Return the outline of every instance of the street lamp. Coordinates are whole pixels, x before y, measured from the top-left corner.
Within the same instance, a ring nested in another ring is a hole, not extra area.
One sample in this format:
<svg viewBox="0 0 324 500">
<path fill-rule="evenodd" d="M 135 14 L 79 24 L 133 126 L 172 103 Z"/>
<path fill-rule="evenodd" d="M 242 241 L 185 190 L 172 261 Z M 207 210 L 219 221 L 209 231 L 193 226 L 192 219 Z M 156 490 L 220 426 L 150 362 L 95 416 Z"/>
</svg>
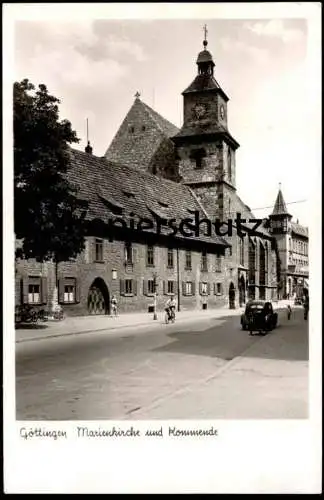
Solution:
<svg viewBox="0 0 324 500">
<path fill-rule="evenodd" d="M 153 320 L 157 320 L 157 311 L 156 313 L 157 305 L 157 299 L 156 295 L 157 287 L 157 275 L 155 272 L 153 276 L 154 295 L 154 309 Z"/>
</svg>

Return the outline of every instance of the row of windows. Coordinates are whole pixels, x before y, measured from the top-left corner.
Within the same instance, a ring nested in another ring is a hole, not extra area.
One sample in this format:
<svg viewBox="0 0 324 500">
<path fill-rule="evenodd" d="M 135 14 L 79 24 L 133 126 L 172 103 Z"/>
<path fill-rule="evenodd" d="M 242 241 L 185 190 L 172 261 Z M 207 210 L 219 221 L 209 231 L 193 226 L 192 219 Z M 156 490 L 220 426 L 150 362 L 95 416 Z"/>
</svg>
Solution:
<svg viewBox="0 0 324 500">
<path fill-rule="evenodd" d="M 123 280 L 120 280 L 120 295 L 137 295 L 137 281 L 133 279 L 127 279 Z M 159 287 L 153 279 L 143 281 L 143 295 L 150 296 L 154 295 L 154 293 L 159 293 Z M 182 295 L 187 296 L 196 295 L 196 283 L 192 281 L 182 282 Z M 173 280 L 163 281 L 163 294 L 167 295 L 169 294 L 177 294 L 177 282 Z M 199 295 L 211 295 L 211 284 L 207 282 L 199 282 Z M 222 283 L 213 283 L 213 295 L 222 295 Z"/>
<path fill-rule="evenodd" d="M 47 304 L 47 279 L 45 278 L 31 276 L 27 279 L 21 280 L 20 284 L 21 302 L 36 305 Z M 67 304 L 71 303 L 75 303 L 79 301 L 78 284 L 76 278 L 71 278 L 67 277 L 59 280 L 58 287 L 58 302 Z"/>
<path fill-rule="evenodd" d="M 77 302 L 77 280 L 74 278 L 66 278 L 67 284 L 65 283 L 59 284 L 59 303 L 68 304 L 72 304 Z M 28 285 L 28 293 L 22 302 L 34 305 L 46 304 L 47 300 L 42 293 L 41 283 L 35 283 L 36 278 L 31 277 L 28 279 L 34 282 Z M 133 279 L 127 279 L 123 280 L 120 280 L 120 295 L 126 296 L 129 295 L 137 295 L 137 281 Z M 148 296 L 152 296 L 155 292 L 159 293 L 159 287 L 153 279 L 143 281 L 143 295 Z M 182 294 L 185 296 L 196 295 L 196 284 L 192 281 L 188 281 L 186 282 L 182 282 Z M 163 281 L 163 294 L 168 295 L 177 293 L 177 282 L 173 280 Z M 211 284 L 207 282 L 199 282 L 199 295 L 209 295 L 211 292 Z M 222 283 L 213 283 L 213 293 L 216 295 L 222 295 Z"/>
<path fill-rule="evenodd" d="M 303 254 L 304 255 L 308 255 L 308 243 L 302 241 L 294 240 L 290 239 L 290 250 L 292 250 L 297 253 Z"/>
<path fill-rule="evenodd" d="M 125 255 L 125 265 L 131 266 L 134 265 L 134 254 L 133 247 L 131 242 L 126 242 L 124 247 Z M 95 261 L 100 262 L 104 262 L 103 247 L 103 240 L 97 239 L 95 241 Z M 147 246 L 146 251 L 146 263 L 147 267 L 155 267 L 155 250 L 153 246 Z M 170 248 L 166 249 L 167 253 L 167 268 L 174 268 L 175 264 L 175 254 L 174 249 Z M 208 270 L 208 257 L 207 252 L 203 251 L 201 258 L 201 270 L 207 272 Z M 192 269 L 192 255 L 190 251 L 186 251 L 185 256 L 185 269 L 190 270 Z M 222 272 L 222 257 L 220 254 L 216 254 L 215 267 L 215 272 Z"/>
<path fill-rule="evenodd" d="M 308 264 L 309 263 L 305 260 L 301 259 L 291 259 L 292 264 L 303 266 L 307 266 Z"/>
</svg>

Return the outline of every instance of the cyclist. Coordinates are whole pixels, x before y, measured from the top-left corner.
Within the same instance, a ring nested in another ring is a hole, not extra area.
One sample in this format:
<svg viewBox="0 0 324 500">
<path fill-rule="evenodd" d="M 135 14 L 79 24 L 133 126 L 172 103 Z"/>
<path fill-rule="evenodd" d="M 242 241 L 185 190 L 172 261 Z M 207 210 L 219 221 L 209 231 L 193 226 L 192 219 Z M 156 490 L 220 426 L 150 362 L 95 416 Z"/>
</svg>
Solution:
<svg viewBox="0 0 324 500">
<path fill-rule="evenodd" d="M 172 317 L 175 319 L 176 301 L 174 295 L 171 295 L 167 302 L 166 301 L 166 305 L 165 309 L 168 314 L 169 321 Z"/>
</svg>

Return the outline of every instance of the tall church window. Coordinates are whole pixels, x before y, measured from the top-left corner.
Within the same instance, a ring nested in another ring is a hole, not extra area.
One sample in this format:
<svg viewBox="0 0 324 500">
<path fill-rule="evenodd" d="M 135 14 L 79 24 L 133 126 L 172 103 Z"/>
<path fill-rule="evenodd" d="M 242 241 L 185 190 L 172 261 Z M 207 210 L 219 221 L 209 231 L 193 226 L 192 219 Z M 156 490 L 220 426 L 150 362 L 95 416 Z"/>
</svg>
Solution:
<svg viewBox="0 0 324 500">
<path fill-rule="evenodd" d="M 256 258 L 255 245 L 250 237 L 249 242 L 249 283 L 251 284 L 255 284 L 255 278 L 256 262 Z"/>
<path fill-rule="evenodd" d="M 244 266 L 244 239 L 243 237 L 239 237 L 238 243 L 239 245 L 239 259 L 240 265 Z"/>
<path fill-rule="evenodd" d="M 228 174 L 228 178 L 231 182 L 232 176 L 232 157 L 231 150 L 232 149 L 228 148 L 227 153 Z"/>
<path fill-rule="evenodd" d="M 264 286 L 266 283 L 265 284 L 266 279 L 265 270 L 265 249 L 262 243 L 260 241 L 260 248 L 259 267 L 260 271 L 259 280 L 259 284 Z"/>
</svg>

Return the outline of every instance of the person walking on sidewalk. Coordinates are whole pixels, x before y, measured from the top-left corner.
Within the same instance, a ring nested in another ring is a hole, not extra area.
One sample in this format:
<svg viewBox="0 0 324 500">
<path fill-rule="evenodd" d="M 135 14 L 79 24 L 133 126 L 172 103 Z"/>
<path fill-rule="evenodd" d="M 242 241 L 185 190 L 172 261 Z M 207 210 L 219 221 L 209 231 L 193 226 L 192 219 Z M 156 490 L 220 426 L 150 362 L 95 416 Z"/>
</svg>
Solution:
<svg viewBox="0 0 324 500">
<path fill-rule="evenodd" d="M 307 320 L 308 319 L 309 307 L 309 297 L 308 292 L 305 296 L 304 303 L 304 320 Z"/>
<path fill-rule="evenodd" d="M 289 321 L 291 319 L 292 309 L 290 305 L 291 304 L 288 304 L 287 309 L 287 317 Z"/>
<path fill-rule="evenodd" d="M 111 301 L 112 316 L 117 316 L 117 300 L 115 295 L 113 295 Z"/>
</svg>

